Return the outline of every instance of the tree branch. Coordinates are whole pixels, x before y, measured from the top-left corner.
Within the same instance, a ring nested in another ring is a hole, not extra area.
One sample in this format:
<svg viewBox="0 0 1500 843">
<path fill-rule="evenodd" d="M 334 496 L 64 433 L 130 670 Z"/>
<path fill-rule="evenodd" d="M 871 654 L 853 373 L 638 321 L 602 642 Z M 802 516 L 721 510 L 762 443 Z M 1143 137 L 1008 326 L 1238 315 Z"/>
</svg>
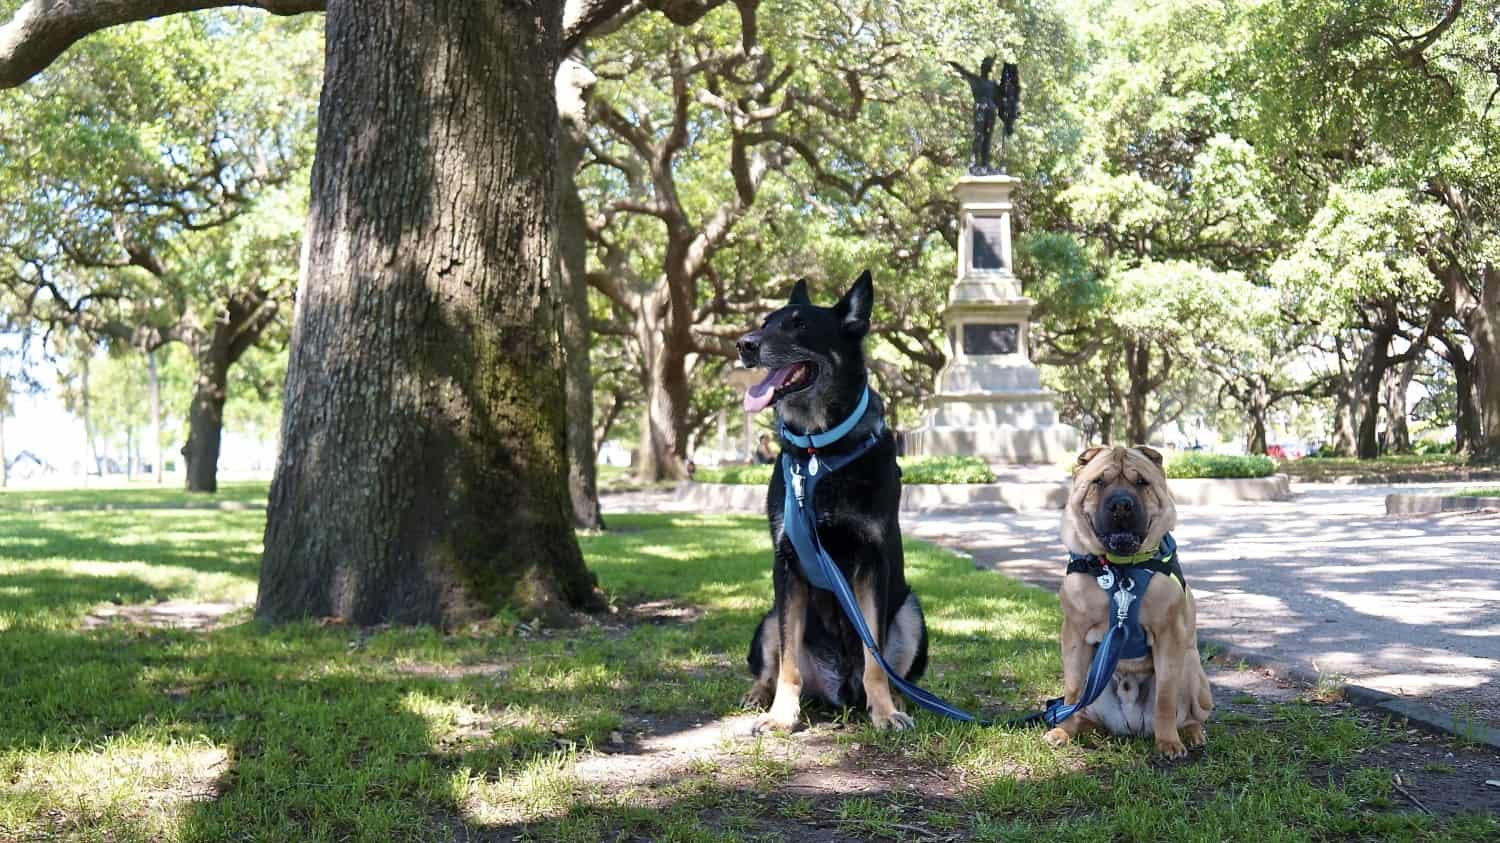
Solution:
<svg viewBox="0 0 1500 843">
<path fill-rule="evenodd" d="M 45 69 L 73 44 L 90 34 L 114 26 L 182 12 L 231 6 L 248 6 L 283 15 L 324 10 L 325 0 L 28 0 L 0 30 L 0 88 L 8 88 L 20 85 Z"/>
</svg>

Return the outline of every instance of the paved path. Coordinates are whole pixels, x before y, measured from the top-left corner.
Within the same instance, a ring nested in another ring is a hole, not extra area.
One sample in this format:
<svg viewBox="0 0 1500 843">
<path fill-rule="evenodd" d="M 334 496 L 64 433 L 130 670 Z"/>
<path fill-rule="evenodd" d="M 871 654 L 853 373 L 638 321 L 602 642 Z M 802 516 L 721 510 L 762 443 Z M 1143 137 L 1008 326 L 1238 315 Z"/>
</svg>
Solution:
<svg viewBox="0 0 1500 843">
<path fill-rule="evenodd" d="M 1398 695 L 1422 700 L 1460 718 L 1475 718 L 1500 728 L 1500 513 L 1386 517 L 1383 497 L 1398 487 L 1296 485 L 1294 501 L 1180 508 L 1178 537 L 1184 569 L 1197 597 L 1200 633 L 1252 653 Z M 1063 573 L 1056 511 L 1016 513 L 949 511 L 904 518 L 905 533 L 969 552 L 979 565 L 1055 590 Z M 1401 486 L 1399 491 L 1440 491 L 1455 485 Z"/>
<path fill-rule="evenodd" d="M 1466 485 L 1342 486 L 1299 484 L 1294 501 L 1180 508 L 1178 537 L 1185 571 L 1197 597 L 1200 632 L 1246 651 L 1427 703 L 1460 718 L 1474 718 L 1500 729 L 1500 513 L 1386 517 L 1383 498 L 1391 491 L 1434 492 Z M 1008 512 L 962 508 L 902 517 L 905 533 L 972 554 L 977 564 L 1055 590 L 1062 575 L 1058 511 Z M 672 503 L 662 494 L 605 496 L 606 511 L 672 509 Z"/>
</svg>

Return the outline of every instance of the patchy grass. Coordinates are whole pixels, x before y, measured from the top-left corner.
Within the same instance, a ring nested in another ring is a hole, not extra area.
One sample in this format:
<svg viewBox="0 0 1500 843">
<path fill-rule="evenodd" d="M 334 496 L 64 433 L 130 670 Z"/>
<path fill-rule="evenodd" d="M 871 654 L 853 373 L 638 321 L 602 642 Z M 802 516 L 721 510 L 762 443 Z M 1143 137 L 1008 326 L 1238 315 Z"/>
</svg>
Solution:
<svg viewBox="0 0 1500 843">
<path fill-rule="evenodd" d="M 1500 487 L 1491 487 L 1487 488 L 1470 488 L 1464 489 L 1456 493 L 1457 496 L 1474 497 L 1500 497 Z"/>
<path fill-rule="evenodd" d="M 1344 457 L 1308 457 L 1300 459 L 1277 461 L 1277 471 L 1307 481 L 1325 481 L 1344 476 L 1351 476 L 1375 480 L 1394 479 L 1414 475 L 1440 480 L 1445 479 L 1463 480 L 1473 471 L 1492 470 L 1500 466 L 1492 462 L 1475 461 L 1466 454 L 1404 454 L 1389 455 L 1367 460 Z"/>
<path fill-rule="evenodd" d="M 642 746 L 697 734 L 741 713 L 744 649 L 770 595 L 768 537 L 758 518 L 612 515 L 612 532 L 580 539 L 619 613 L 576 631 L 538 630 L 499 619 L 446 637 L 430 629 L 363 630 L 303 624 L 266 630 L 251 622 L 201 633 L 127 626 L 83 631 L 79 622 L 97 603 L 252 599 L 261 534 L 261 513 L 168 508 L 102 510 L 117 492 L 69 493 L 67 511 L 37 511 L 13 492 L 0 497 L 0 712 L 0 838 L 135 841 L 504 839 L 521 832 L 534 839 L 796 840 L 833 833 L 867 839 L 1495 839 L 1493 814 L 1444 818 L 1399 811 L 1388 772 L 1364 754 L 1392 739 L 1386 730 L 1312 704 L 1268 707 L 1266 715 L 1214 728 L 1209 750 L 1182 764 L 1161 764 L 1147 741 L 1092 740 L 1060 752 L 1042 746 L 1037 731 L 964 726 L 921 714 L 913 734 L 875 734 L 857 712 L 787 738 L 751 738 L 732 732 L 696 742 L 693 755 L 652 754 Z M 931 625 L 933 666 L 924 684 L 959 704 L 993 716 L 1028 708 L 1057 689 L 1056 597 L 974 568 L 958 556 L 912 542 L 907 565 Z"/>
<path fill-rule="evenodd" d="M 996 478 L 990 466 L 982 459 L 965 456 L 942 457 L 904 457 L 899 459 L 904 484 L 974 484 L 993 483 Z M 698 469 L 694 478 L 697 482 L 743 485 L 765 485 L 769 482 L 774 465 L 741 465 Z"/>
</svg>

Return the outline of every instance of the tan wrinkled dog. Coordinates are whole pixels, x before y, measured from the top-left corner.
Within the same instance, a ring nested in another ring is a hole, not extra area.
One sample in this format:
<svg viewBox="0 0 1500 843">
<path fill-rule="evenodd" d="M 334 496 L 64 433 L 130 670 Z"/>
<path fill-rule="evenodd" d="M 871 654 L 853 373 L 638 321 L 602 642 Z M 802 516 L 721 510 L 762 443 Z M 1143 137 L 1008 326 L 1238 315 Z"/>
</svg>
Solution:
<svg viewBox="0 0 1500 843">
<path fill-rule="evenodd" d="M 1095 702 L 1044 734 L 1049 744 L 1062 745 L 1083 732 L 1101 725 L 1114 734 L 1154 735 L 1157 749 L 1168 758 L 1185 757 L 1188 747 L 1206 744 L 1204 724 L 1213 708 L 1211 690 L 1197 649 L 1195 604 L 1191 593 L 1171 575 L 1153 575 L 1142 598 L 1139 619 L 1152 651 L 1146 657 L 1120 660 L 1109 686 Z M 1161 454 L 1149 448 L 1098 447 L 1085 450 L 1079 457 L 1061 529 L 1063 542 L 1070 552 L 1106 558 L 1113 552 L 1122 556 L 1156 548 L 1176 523 L 1175 505 L 1163 472 Z M 1069 573 L 1059 593 L 1064 617 L 1061 640 L 1065 703 L 1075 703 L 1082 694 L 1095 648 L 1115 622 L 1109 595 L 1088 573 Z"/>
</svg>

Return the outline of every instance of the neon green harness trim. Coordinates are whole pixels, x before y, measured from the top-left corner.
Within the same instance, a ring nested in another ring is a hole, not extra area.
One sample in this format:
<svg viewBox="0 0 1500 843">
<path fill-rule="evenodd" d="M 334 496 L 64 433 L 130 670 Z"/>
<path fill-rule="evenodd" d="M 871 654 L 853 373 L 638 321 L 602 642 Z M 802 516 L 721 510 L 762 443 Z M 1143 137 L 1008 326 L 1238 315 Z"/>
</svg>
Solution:
<svg viewBox="0 0 1500 843">
<path fill-rule="evenodd" d="M 1124 565 L 1135 565 L 1153 558 L 1159 549 L 1159 545 L 1127 556 L 1119 556 L 1112 554 L 1106 554 L 1104 558 L 1111 564 Z M 1170 555 L 1160 560 L 1164 562 L 1170 562 Z"/>
</svg>

